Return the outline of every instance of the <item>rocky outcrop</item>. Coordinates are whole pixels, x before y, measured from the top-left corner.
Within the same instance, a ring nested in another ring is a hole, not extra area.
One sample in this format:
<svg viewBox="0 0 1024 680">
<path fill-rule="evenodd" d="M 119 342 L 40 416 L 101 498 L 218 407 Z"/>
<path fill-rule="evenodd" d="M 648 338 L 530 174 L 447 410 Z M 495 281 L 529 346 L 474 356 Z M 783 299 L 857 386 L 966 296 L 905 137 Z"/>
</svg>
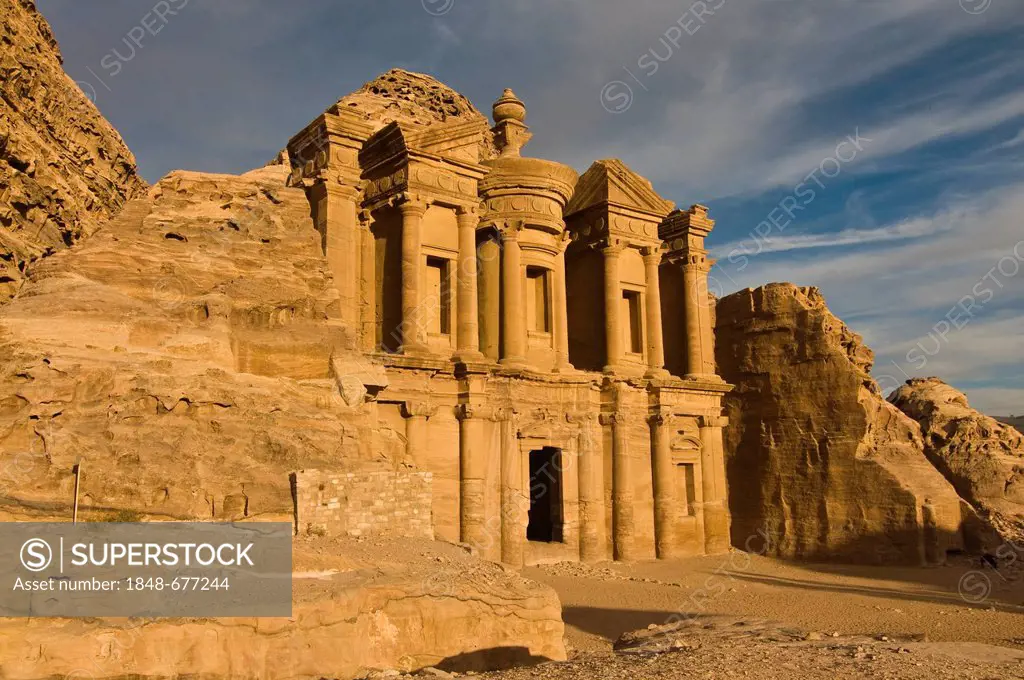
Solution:
<svg viewBox="0 0 1024 680">
<path fill-rule="evenodd" d="M 965 499 L 984 512 L 998 516 L 997 524 L 1020 523 L 1018 534 L 1024 526 L 1024 435 L 1014 428 L 971 408 L 965 395 L 937 378 L 910 379 L 890 396 L 890 402 L 921 425 L 927 456 Z"/>
<path fill-rule="evenodd" d="M 7 619 L 0 623 L 0 676 L 12 680 L 34 680 L 47 677 L 76 678 L 183 677 L 277 680 L 360 679 L 375 671 L 412 671 L 429 667 L 461 672 L 499 668 L 515 664 L 566 658 L 559 600 L 553 589 L 528 580 L 496 564 L 484 562 L 453 546 L 422 541 L 374 542 L 299 540 L 296 546 L 292 618 L 275 619 Z"/>
<path fill-rule="evenodd" d="M 65 515 L 72 498 L 72 465 L 83 460 L 82 508 L 88 518 L 99 518 L 119 510 L 170 518 L 233 518 L 291 514 L 288 473 L 303 468 L 342 470 L 352 466 L 392 465 L 392 452 L 400 450 L 398 438 L 362 436 L 377 426 L 362 408 L 362 397 L 343 400 L 331 363 L 349 356 L 350 333 L 335 321 L 337 296 L 302 189 L 285 188 L 288 167 L 274 165 L 239 177 L 176 171 L 160 181 L 144 199 L 135 200 L 91 238 L 38 264 L 18 298 L 0 310 L 0 490 L 5 499 L 0 510 L 12 517 Z"/>
<path fill-rule="evenodd" d="M 0 62 L 0 304 L 11 297 L 20 289 L 28 269 L 42 257 L 65 248 L 94 231 L 100 223 L 116 214 L 126 201 L 144 194 L 147 186 L 136 173 L 135 159 L 118 134 L 76 84 L 63 72 L 60 51 L 47 22 L 36 9 L 33 0 L 0 0 L 0 41 L 4 46 Z"/>
<path fill-rule="evenodd" d="M 717 306 L 717 361 L 722 377 L 737 387 L 726 399 L 726 450 L 733 543 L 740 548 L 764 547 L 767 553 L 789 558 L 883 563 L 942 562 L 948 549 L 962 549 L 961 502 L 952 486 L 928 463 L 918 425 L 885 400 L 869 374 L 874 355 L 857 336 L 829 311 L 818 289 L 771 283 L 763 288 L 743 290 L 720 300 Z"/>
</svg>

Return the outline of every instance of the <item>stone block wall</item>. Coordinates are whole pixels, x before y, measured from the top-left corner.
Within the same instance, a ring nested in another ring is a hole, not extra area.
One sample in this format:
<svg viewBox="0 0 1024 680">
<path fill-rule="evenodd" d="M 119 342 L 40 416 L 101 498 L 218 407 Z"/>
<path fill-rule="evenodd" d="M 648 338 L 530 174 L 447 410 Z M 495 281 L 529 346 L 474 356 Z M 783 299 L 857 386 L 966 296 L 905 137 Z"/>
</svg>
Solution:
<svg viewBox="0 0 1024 680">
<path fill-rule="evenodd" d="M 291 479 L 294 504 L 296 533 L 304 533 L 361 537 L 373 536 L 433 538 L 432 517 L 432 473 L 385 470 L 345 472 L 315 470 L 311 469 L 292 473 Z"/>
</svg>

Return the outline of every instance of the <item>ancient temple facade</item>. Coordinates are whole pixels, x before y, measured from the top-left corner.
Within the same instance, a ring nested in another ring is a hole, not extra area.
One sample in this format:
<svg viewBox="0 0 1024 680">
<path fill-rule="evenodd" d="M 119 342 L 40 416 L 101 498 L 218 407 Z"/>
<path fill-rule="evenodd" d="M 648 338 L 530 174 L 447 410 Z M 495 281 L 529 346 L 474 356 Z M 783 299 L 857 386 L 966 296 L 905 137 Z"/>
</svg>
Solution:
<svg viewBox="0 0 1024 680">
<path fill-rule="evenodd" d="M 679 211 L 619 160 L 598 161 L 582 176 L 566 165 L 521 154 L 530 137 L 524 104 L 508 89 L 493 105 L 493 126 L 480 115 L 373 123 L 357 105 L 336 104 L 290 140 L 291 184 L 304 186 L 340 296 L 338 314 L 366 371 L 343 364 L 366 379 L 367 403 L 380 425 L 377 436 L 398 432 L 406 455 L 397 463 L 433 473 L 433 524 L 436 537 L 471 544 L 486 557 L 516 566 L 558 560 L 649 559 L 727 551 L 730 542 L 723 454 L 721 400 L 729 388 L 715 371 L 705 238 L 715 225 L 702 205 Z"/>
</svg>

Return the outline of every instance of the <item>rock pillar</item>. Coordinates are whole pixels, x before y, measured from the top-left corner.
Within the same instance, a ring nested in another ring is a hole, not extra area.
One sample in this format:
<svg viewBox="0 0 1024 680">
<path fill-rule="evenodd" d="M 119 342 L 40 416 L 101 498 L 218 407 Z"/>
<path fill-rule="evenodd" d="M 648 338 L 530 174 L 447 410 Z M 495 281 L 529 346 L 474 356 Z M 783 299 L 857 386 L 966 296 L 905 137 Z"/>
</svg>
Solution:
<svg viewBox="0 0 1024 680">
<path fill-rule="evenodd" d="M 435 409 L 425 403 L 419 402 L 405 402 L 402 406 L 402 414 L 406 421 L 406 456 L 416 465 L 421 465 L 426 458 L 426 451 L 429 445 L 428 440 L 428 418 L 433 414 Z"/>
<path fill-rule="evenodd" d="M 588 414 L 580 418 L 580 432 L 578 436 L 579 464 L 580 561 L 588 563 L 602 561 L 608 558 L 607 549 L 606 521 L 604 487 L 604 468 L 600 432 L 596 418 Z"/>
<path fill-rule="evenodd" d="M 671 557 L 676 553 L 677 539 L 678 505 L 675 486 L 676 481 L 671 449 L 670 428 L 667 416 L 658 414 L 651 417 L 649 421 L 651 433 L 654 504 L 655 536 L 656 553 L 659 560 Z"/>
<path fill-rule="evenodd" d="M 685 294 L 684 306 L 685 310 L 687 361 L 687 377 L 716 379 L 715 374 L 714 351 L 711 319 L 710 300 L 708 293 L 708 278 L 709 266 L 704 262 L 688 262 L 683 266 Z"/>
<path fill-rule="evenodd" d="M 526 523 L 525 519 L 529 504 L 524 487 L 522 476 L 523 470 L 512 409 L 503 409 L 496 414 L 498 422 L 500 441 L 501 469 L 501 561 L 516 568 L 523 566 L 524 560 L 524 543 L 526 539 Z"/>
<path fill-rule="evenodd" d="M 730 519 L 727 500 L 726 474 L 723 441 L 723 428 L 728 422 L 728 418 L 717 416 L 705 416 L 700 419 L 701 459 L 703 502 L 703 517 L 706 553 L 711 554 L 726 552 L 730 547 Z"/>
<path fill-rule="evenodd" d="M 360 236 L 358 228 L 357 203 L 359 192 L 357 187 L 339 183 L 335 180 L 328 179 L 318 182 L 311 187 L 309 193 L 311 204 L 315 207 L 316 225 L 321 234 L 324 253 L 329 265 L 339 295 L 340 317 L 343 323 L 348 326 L 353 334 L 358 333 L 360 326 L 359 301 L 359 268 Z"/>
<path fill-rule="evenodd" d="M 374 352 L 378 350 L 376 316 L 376 279 L 375 240 L 372 230 L 372 214 L 368 211 L 363 211 L 360 215 L 360 303 L 361 347 L 364 352 Z"/>
<path fill-rule="evenodd" d="M 401 256 L 402 286 L 402 319 L 403 353 L 426 352 L 425 330 L 420 314 L 420 290 L 421 270 L 422 218 L 426 211 L 426 204 L 417 200 L 407 200 L 399 205 L 402 218 Z"/>
<path fill-rule="evenodd" d="M 479 220 L 476 212 L 461 207 L 458 212 L 458 238 L 459 248 L 457 278 L 457 307 L 458 311 L 457 330 L 457 346 L 456 359 L 463 361 L 480 361 L 483 357 L 479 350 L 478 306 L 477 284 L 478 280 L 476 242 L 476 231 Z"/>
<path fill-rule="evenodd" d="M 524 275 L 517 229 L 510 228 L 503 233 L 502 250 L 503 313 L 504 350 L 500 364 L 524 365 L 527 347 L 527 337 L 525 321 L 524 290 Z"/>
<path fill-rule="evenodd" d="M 606 361 L 605 372 L 614 372 L 618 367 L 623 354 L 623 333 L 621 324 L 620 313 L 622 302 L 622 295 L 620 279 L 620 255 L 623 248 L 617 244 L 611 244 L 603 249 L 604 263 L 605 334 L 606 340 Z"/>
<path fill-rule="evenodd" d="M 484 429 L 486 414 L 477 407 L 467 404 L 461 404 L 457 411 L 460 433 L 459 443 L 460 457 L 460 540 L 464 543 L 476 547 L 486 559 L 494 558 L 492 548 L 496 543 L 493 537 L 488 537 L 485 513 L 486 444 L 484 434 Z"/>
<path fill-rule="evenodd" d="M 566 240 L 562 245 L 555 260 L 553 287 L 554 326 L 555 342 L 555 362 L 554 371 L 563 372 L 574 370 L 569 361 L 568 323 L 567 308 L 565 264 L 565 251 L 570 241 Z"/>
<path fill-rule="evenodd" d="M 479 299 L 478 318 L 480 338 L 480 349 L 485 358 L 495 362 L 499 360 L 500 336 L 501 258 L 501 246 L 492 233 L 478 244 L 479 266 L 478 278 L 479 286 Z"/>
<path fill-rule="evenodd" d="M 634 496 L 631 461 L 629 455 L 626 433 L 626 425 L 621 414 L 601 414 L 602 424 L 611 427 L 613 444 L 612 459 L 612 507 L 613 557 L 617 560 L 635 560 L 634 539 Z"/>
<path fill-rule="evenodd" d="M 648 367 L 647 376 L 651 378 L 660 378 L 669 376 L 665 366 L 664 340 L 662 322 L 659 268 L 662 257 L 661 248 L 644 248 L 643 258 L 645 267 L 646 301 L 647 351 Z"/>
</svg>

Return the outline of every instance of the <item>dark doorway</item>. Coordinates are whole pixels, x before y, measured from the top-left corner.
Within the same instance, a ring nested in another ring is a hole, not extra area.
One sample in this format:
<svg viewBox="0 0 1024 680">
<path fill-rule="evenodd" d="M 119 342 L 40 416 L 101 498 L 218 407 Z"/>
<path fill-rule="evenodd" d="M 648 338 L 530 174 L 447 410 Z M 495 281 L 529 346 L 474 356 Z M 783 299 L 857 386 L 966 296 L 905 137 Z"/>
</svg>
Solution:
<svg viewBox="0 0 1024 680">
<path fill-rule="evenodd" d="M 545 447 L 530 452 L 530 498 L 529 521 L 527 529 L 527 540 L 541 542 L 562 542 L 562 480 L 561 451 L 553 447 Z"/>
</svg>

